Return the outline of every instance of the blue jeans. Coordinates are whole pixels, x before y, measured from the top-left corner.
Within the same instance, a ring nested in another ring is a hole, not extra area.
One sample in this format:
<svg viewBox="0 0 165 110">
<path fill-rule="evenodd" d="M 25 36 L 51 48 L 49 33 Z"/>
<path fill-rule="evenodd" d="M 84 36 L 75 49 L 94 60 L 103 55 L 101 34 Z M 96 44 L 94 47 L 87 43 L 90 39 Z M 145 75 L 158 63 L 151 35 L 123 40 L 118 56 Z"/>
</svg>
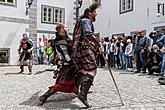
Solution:
<svg viewBox="0 0 165 110">
<path fill-rule="evenodd" d="M 44 53 L 39 51 L 39 64 L 44 64 Z"/>
<path fill-rule="evenodd" d="M 161 67 L 161 73 L 164 73 L 165 71 L 165 54 L 163 54 L 163 57 Z"/>
<path fill-rule="evenodd" d="M 132 56 L 127 56 L 127 67 L 129 68 L 133 68 L 132 60 Z"/>
<path fill-rule="evenodd" d="M 142 64 L 140 58 L 140 52 L 141 54 L 140 50 L 136 50 L 135 52 L 136 60 L 136 67 L 137 71 L 141 71 Z"/>
<path fill-rule="evenodd" d="M 120 61 L 121 69 L 125 69 L 126 64 L 125 53 L 123 52 L 119 52 L 119 57 Z"/>
<path fill-rule="evenodd" d="M 109 57 L 109 59 L 108 59 L 110 63 L 111 67 L 111 68 L 115 68 L 115 59 L 114 52 L 110 52 Z"/>
<path fill-rule="evenodd" d="M 103 54 L 99 54 L 99 62 L 101 65 L 101 67 L 104 67 L 105 65 L 105 60 Z"/>
<path fill-rule="evenodd" d="M 47 55 L 47 64 L 50 64 L 50 55 Z"/>
</svg>

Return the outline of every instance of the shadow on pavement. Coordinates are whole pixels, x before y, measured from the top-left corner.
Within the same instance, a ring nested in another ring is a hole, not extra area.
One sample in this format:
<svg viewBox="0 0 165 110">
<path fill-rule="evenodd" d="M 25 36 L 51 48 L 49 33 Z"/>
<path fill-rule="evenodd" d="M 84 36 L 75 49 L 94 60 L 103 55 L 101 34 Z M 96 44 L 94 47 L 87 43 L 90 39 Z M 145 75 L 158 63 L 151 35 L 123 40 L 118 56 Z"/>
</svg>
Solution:
<svg viewBox="0 0 165 110">
<path fill-rule="evenodd" d="M 40 74 L 46 72 L 44 69 L 43 71 L 39 71 L 33 74 L 35 75 Z"/>
<path fill-rule="evenodd" d="M 160 76 L 152 75 L 148 75 L 147 78 L 152 78 L 156 79 Z"/>
<path fill-rule="evenodd" d="M 100 110 L 104 109 L 108 109 L 111 110 L 112 108 L 112 110 L 116 107 L 118 107 L 116 108 L 120 107 L 124 106 L 120 103 L 117 103 L 113 104 L 109 104 L 109 106 L 101 106 L 103 107 L 99 106 L 101 107 L 97 106 L 94 106 L 88 110 L 97 110 L 95 109 L 99 110 L 100 108 Z M 115 110 L 116 110 L 116 109 L 115 108 Z M 118 110 L 119 109 L 117 109 L 117 110 Z"/>
<path fill-rule="evenodd" d="M 18 73 L 20 72 L 13 73 L 9 72 L 11 73 L 6 73 L 3 75 L 27 75 L 29 73 Z"/>
<path fill-rule="evenodd" d="M 38 100 L 37 100 L 40 92 L 42 92 L 40 91 L 38 92 L 37 92 L 32 95 L 32 97 L 31 97 L 25 101 L 19 104 L 20 105 L 26 105 L 33 106 L 37 106 Z"/>
<path fill-rule="evenodd" d="M 131 72 L 124 71 L 122 72 L 117 73 L 120 74 L 128 74 L 135 75 L 137 73 Z"/>
<path fill-rule="evenodd" d="M 45 72 L 53 72 L 55 70 L 53 69 L 44 69 L 46 70 L 39 71 L 35 73 L 34 74 L 34 75 L 41 74 Z"/>
<path fill-rule="evenodd" d="M 41 91 L 34 93 L 30 98 L 19 104 L 19 105 L 23 105 L 36 106 L 44 108 L 46 110 L 50 110 L 59 109 L 57 110 L 68 109 L 75 110 L 80 109 L 84 109 L 84 107 L 79 107 L 79 106 L 73 103 L 75 102 L 71 100 L 76 98 L 77 97 L 73 94 L 57 93 L 56 93 L 52 96 L 41 106 L 38 105 L 39 99 L 38 101 L 39 95 L 39 94 Z"/>
</svg>

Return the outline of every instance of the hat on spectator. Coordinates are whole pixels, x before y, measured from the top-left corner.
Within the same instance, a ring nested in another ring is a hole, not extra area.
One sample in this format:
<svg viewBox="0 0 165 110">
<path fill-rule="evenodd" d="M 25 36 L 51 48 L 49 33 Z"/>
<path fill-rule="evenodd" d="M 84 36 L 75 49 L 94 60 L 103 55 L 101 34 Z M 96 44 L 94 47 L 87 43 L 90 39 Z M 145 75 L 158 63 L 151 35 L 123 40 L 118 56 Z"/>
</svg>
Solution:
<svg viewBox="0 0 165 110">
<path fill-rule="evenodd" d="M 152 40 L 156 35 L 156 31 L 151 31 L 153 32 L 149 33 L 149 36 Z"/>
<path fill-rule="evenodd" d="M 143 33 L 143 30 L 139 30 L 138 33 L 139 34 Z"/>
<path fill-rule="evenodd" d="M 154 31 L 159 32 L 161 31 L 161 28 L 158 28 Z"/>
<path fill-rule="evenodd" d="M 131 41 L 131 39 L 127 39 L 127 42 L 130 43 Z"/>
</svg>

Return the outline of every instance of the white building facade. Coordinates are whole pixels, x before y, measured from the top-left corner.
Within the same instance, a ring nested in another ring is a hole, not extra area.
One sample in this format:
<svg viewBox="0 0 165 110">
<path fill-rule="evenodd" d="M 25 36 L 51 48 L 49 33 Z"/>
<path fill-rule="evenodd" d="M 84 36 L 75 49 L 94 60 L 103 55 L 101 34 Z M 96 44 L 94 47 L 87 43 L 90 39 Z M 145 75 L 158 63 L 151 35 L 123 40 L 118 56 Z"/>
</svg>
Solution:
<svg viewBox="0 0 165 110">
<path fill-rule="evenodd" d="M 54 37 L 55 30 L 55 26 L 59 23 L 65 23 L 70 29 L 70 34 L 72 33 L 76 18 L 76 0 L 33 0 L 32 4 L 28 10 L 27 16 L 25 12 L 28 6 L 27 2 L 32 0 L 0 0 L 0 59 L 0 65 L 2 64 L 15 65 L 19 64 L 18 59 L 19 59 L 19 55 L 17 51 L 19 44 L 20 38 L 21 40 L 23 32 L 27 32 L 34 43 L 35 48 L 34 49 L 33 56 L 37 62 L 37 43 L 39 38 L 42 38 L 46 46 L 47 40 Z M 135 32 L 140 30 L 144 30 L 147 35 L 152 31 L 158 27 L 165 28 L 165 15 L 163 15 L 164 9 L 163 5 L 165 4 L 165 0 L 156 0 L 158 1 L 152 0 L 101 0 L 101 7 L 97 11 L 98 15 L 97 16 L 95 24 L 94 22 L 95 28 L 95 32 L 100 34 L 101 37 L 111 37 L 112 35 L 116 35 L 121 34 L 130 35 Z M 89 6 L 94 0 L 83 0 L 83 4 L 79 11 L 81 16 L 85 8 Z"/>
<path fill-rule="evenodd" d="M 36 21 L 32 19 L 33 15 L 32 14 L 27 16 L 26 15 L 25 11 L 27 4 L 26 0 L 0 0 L 0 42 L 0 63 L 3 64 L 18 64 L 18 58 L 19 56 L 17 51 L 19 44 L 21 37 L 22 39 L 22 35 L 24 32 L 30 32 L 30 35 L 34 37 L 30 37 L 34 40 L 35 36 L 35 32 L 30 31 L 31 26 L 32 27 L 35 27 L 33 30 L 37 30 L 36 29 L 35 23 Z M 31 7 L 32 9 L 36 9 L 36 4 L 34 0 L 34 4 Z M 29 11 L 29 13 L 32 13 L 32 11 Z"/>
<path fill-rule="evenodd" d="M 40 37 L 44 40 L 48 40 L 48 39 L 53 37 L 55 32 L 55 26 L 59 23 L 64 23 L 69 27 L 71 28 L 70 33 L 73 31 L 73 28 L 75 20 L 75 8 L 76 4 L 75 4 L 74 0 L 46 0 L 48 1 L 43 0 L 0 0 L 0 42 L 0 65 L 15 65 L 19 64 L 19 55 L 17 51 L 19 44 L 20 41 L 24 32 L 28 33 L 29 37 L 33 40 L 34 46 L 33 57 L 36 62 L 37 60 L 37 42 Z M 32 1 L 32 4 L 31 4 L 29 9 L 27 14 L 26 7 L 29 7 L 28 2 L 30 2 Z"/>
<path fill-rule="evenodd" d="M 101 7 L 97 10 L 98 16 L 97 14 L 97 19 L 95 24 L 95 28 L 96 32 L 100 32 L 100 35 L 103 37 L 111 37 L 112 35 L 116 35 L 121 34 L 130 35 L 135 32 L 140 30 L 144 30 L 144 33 L 145 31 L 147 36 L 150 32 L 159 27 L 161 28 L 165 28 L 165 10 L 164 6 L 165 4 L 165 0 L 120 0 L 101 0 Z"/>
</svg>

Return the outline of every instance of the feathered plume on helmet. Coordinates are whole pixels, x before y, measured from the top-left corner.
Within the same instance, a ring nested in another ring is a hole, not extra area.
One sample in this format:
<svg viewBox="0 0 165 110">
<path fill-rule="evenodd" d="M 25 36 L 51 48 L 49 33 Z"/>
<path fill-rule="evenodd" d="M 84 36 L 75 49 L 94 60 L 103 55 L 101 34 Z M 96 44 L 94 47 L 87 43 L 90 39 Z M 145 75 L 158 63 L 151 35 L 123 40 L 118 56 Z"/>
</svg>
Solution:
<svg viewBox="0 0 165 110">
<path fill-rule="evenodd" d="M 89 13 L 87 12 L 92 12 L 98 8 L 101 4 L 101 0 L 95 0 L 95 2 L 89 6 L 89 7 L 84 10 L 84 15 L 87 15 Z"/>
<path fill-rule="evenodd" d="M 101 0 L 95 0 L 95 2 L 89 6 L 89 9 L 92 11 L 96 10 L 101 4 Z"/>
</svg>

